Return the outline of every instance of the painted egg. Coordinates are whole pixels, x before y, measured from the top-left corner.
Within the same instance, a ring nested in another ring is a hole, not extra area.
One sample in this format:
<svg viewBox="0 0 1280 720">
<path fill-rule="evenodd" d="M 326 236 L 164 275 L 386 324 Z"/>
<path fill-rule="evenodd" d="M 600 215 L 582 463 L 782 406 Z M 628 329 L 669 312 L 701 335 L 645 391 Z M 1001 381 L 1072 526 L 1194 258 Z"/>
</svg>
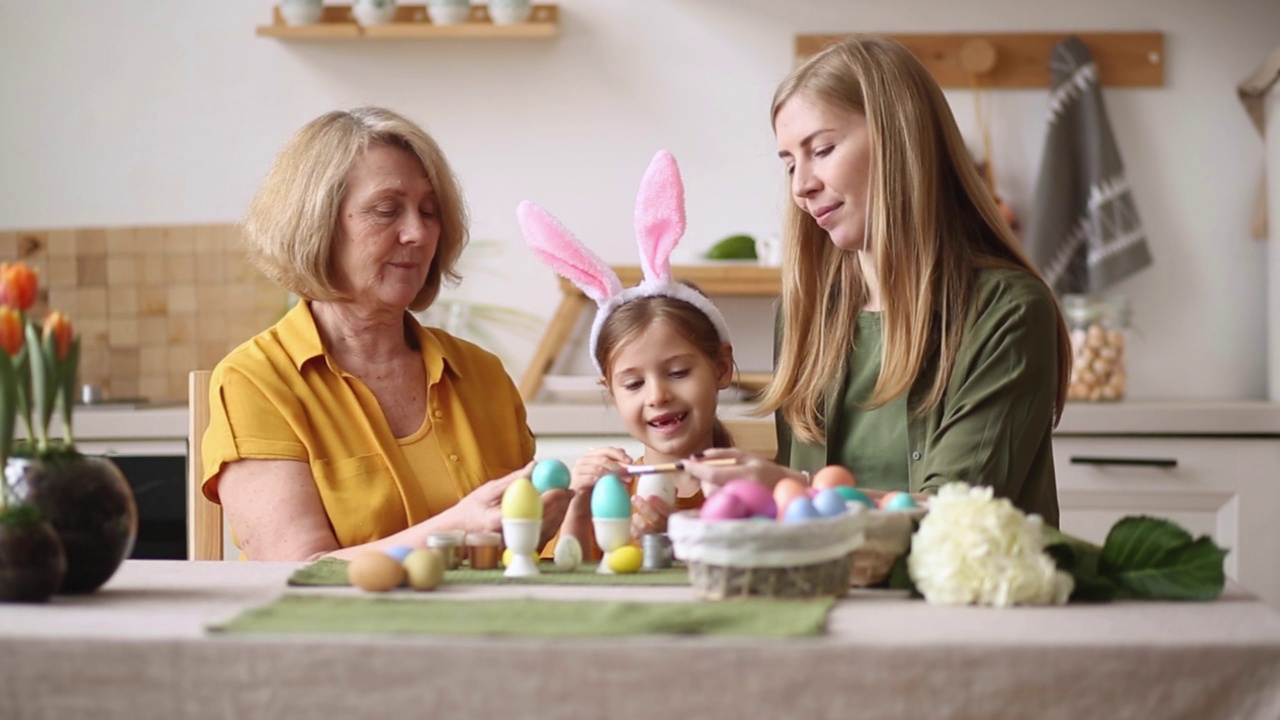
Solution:
<svg viewBox="0 0 1280 720">
<path fill-rule="evenodd" d="M 782 517 L 785 513 L 786 506 L 795 498 L 804 496 L 807 497 L 807 487 L 802 482 L 788 478 L 784 478 L 775 485 L 773 492 L 776 508 L 776 513 L 778 517 Z"/>
<path fill-rule="evenodd" d="M 823 489 L 841 486 L 855 487 L 856 483 L 854 476 L 848 469 L 839 465 L 829 465 L 820 469 L 813 475 L 811 483 L 814 488 Z"/>
<path fill-rule="evenodd" d="M 393 558 L 398 562 L 404 563 L 405 558 L 414 550 L 411 547 L 402 545 L 391 546 L 383 550 L 387 555 Z"/>
<path fill-rule="evenodd" d="M 554 562 L 556 569 L 564 571 L 573 571 L 581 564 L 583 557 L 582 547 L 577 538 L 571 535 L 565 535 L 558 539 L 554 552 Z"/>
<path fill-rule="evenodd" d="M 593 518 L 610 519 L 618 519 L 629 518 L 631 514 L 631 504 L 627 489 L 615 475 L 605 475 L 599 479 L 593 489 L 591 499 L 591 509 Z"/>
<path fill-rule="evenodd" d="M 504 492 L 501 505 L 503 519 L 542 519 L 542 504 L 540 494 L 528 478 L 517 478 Z"/>
<path fill-rule="evenodd" d="M 847 512 L 846 501 L 842 495 L 833 488 L 826 488 L 819 491 L 812 500 L 813 507 L 824 517 L 832 517 Z"/>
<path fill-rule="evenodd" d="M 851 492 L 842 492 L 841 495 L 845 498 L 847 502 L 856 502 L 861 504 L 870 509 L 875 509 L 875 503 L 863 492 L 855 488 L 850 488 Z"/>
<path fill-rule="evenodd" d="M 807 497 L 797 497 L 788 504 L 786 511 L 783 517 L 784 522 L 802 522 L 822 517 L 821 513 L 816 509 L 811 499 Z"/>
<path fill-rule="evenodd" d="M 348 581 L 353 585 L 367 591 L 376 592 L 384 592 L 400 586 L 406 578 L 406 571 L 400 562 L 383 552 L 377 551 L 368 551 L 356 557 L 349 562 L 347 569 Z"/>
<path fill-rule="evenodd" d="M 747 509 L 749 515 L 757 515 L 772 518 L 777 517 L 777 505 L 770 489 L 759 483 L 743 479 L 729 481 L 721 488 L 720 493 L 729 493 L 735 495 Z"/>
<path fill-rule="evenodd" d="M 607 559 L 607 566 L 616 573 L 623 574 L 635 573 L 641 568 L 643 560 L 643 554 L 640 548 L 631 545 L 627 545 L 609 552 Z"/>
<path fill-rule="evenodd" d="M 750 511 L 737 495 L 726 492 L 722 489 L 705 500 L 699 511 L 699 519 L 711 521 L 739 519 L 745 518 L 751 515 Z"/>
<path fill-rule="evenodd" d="M 913 497 L 907 493 L 895 491 L 886 495 L 882 500 L 881 504 L 881 508 L 886 510 L 897 511 L 914 509 L 918 506 Z"/>
<path fill-rule="evenodd" d="M 409 586 L 414 589 L 424 591 L 433 590 L 439 586 L 443 580 L 445 564 L 442 556 L 439 550 L 423 548 L 411 551 L 404 559 L 402 563 L 405 569 Z"/>
<path fill-rule="evenodd" d="M 570 472 L 568 467 L 558 459 L 545 459 L 538 462 L 534 467 L 531 474 L 532 483 L 541 494 L 554 489 L 566 489 L 570 487 Z"/>
<path fill-rule="evenodd" d="M 866 497 L 863 493 L 854 487 L 842 485 L 831 488 L 847 501 L 856 500 L 859 496 Z"/>
</svg>

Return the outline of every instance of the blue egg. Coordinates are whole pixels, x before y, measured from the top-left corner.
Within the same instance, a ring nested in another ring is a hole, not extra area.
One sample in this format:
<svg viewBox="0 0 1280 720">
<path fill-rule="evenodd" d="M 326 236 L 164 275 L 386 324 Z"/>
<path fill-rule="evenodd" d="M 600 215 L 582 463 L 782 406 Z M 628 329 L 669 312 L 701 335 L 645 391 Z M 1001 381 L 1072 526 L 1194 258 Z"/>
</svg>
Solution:
<svg viewBox="0 0 1280 720">
<path fill-rule="evenodd" d="M 828 488 L 819 491 L 812 499 L 812 504 L 819 514 L 825 517 L 831 517 L 842 514 L 846 512 L 846 501 L 842 494 L 837 491 L 833 488 Z"/>
<path fill-rule="evenodd" d="M 919 507 L 910 494 L 906 493 L 895 493 L 888 498 L 882 509 L 896 511 L 913 509 Z"/>
<path fill-rule="evenodd" d="M 408 555 L 412 552 L 412 548 L 401 545 L 397 545 L 384 549 L 385 554 L 393 558 L 398 562 L 402 563 Z"/>
<path fill-rule="evenodd" d="M 861 491 L 855 488 L 848 488 L 847 492 L 841 493 L 847 502 L 856 502 L 860 503 L 869 509 L 876 509 L 875 503 Z"/>
<path fill-rule="evenodd" d="M 554 489 L 566 489 L 570 487 L 570 470 L 564 463 L 557 459 L 545 459 L 538 462 L 533 468 L 531 481 L 539 493 L 544 493 Z"/>
<path fill-rule="evenodd" d="M 795 498 L 787 505 L 783 518 L 784 522 L 802 522 L 823 517 L 821 513 L 816 509 L 812 500 L 807 497 L 800 496 Z"/>
<path fill-rule="evenodd" d="M 629 518 L 631 514 L 631 506 L 630 497 L 626 488 L 615 475 L 605 475 L 598 480 L 593 489 L 591 499 L 591 509 L 593 518 L 608 519 L 616 519 Z"/>
</svg>

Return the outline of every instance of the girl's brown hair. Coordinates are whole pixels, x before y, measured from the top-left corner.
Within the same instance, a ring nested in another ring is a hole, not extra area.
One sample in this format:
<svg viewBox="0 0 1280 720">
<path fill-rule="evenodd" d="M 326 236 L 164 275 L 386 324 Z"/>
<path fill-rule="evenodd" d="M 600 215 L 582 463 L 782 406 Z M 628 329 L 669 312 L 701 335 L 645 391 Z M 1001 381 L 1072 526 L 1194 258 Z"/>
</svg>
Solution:
<svg viewBox="0 0 1280 720">
<path fill-rule="evenodd" d="M 875 408 L 907 392 L 930 360 L 938 357 L 938 370 L 929 389 L 911 413 L 920 414 L 938 406 L 946 391 L 964 331 L 978 267 L 1009 267 L 1040 277 L 1005 223 L 973 163 L 942 92 L 921 63 L 901 45 L 884 37 L 854 36 L 827 47 L 794 70 L 777 88 L 770 113 L 774 124 L 783 105 L 798 96 L 860 113 L 866 117 L 871 150 L 869 186 L 867 248 L 874 255 L 885 309 L 882 369 L 868 404 Z M 760 401 L 761 414 L 779 410 L 798 438 L 819 444 L 826 441 L 822 415 L 825 395 L 833 381 L 843 376 L 859 313 L 869 298 L 857 255 L 835 247 L 815 221 L 788 197 L 783 263 L 782 330 L 776 370 Z M 1055 422 L 1062 412 L 1069 382 L 1070 348 L 1066 325 L 1058 313 L 1058 381 Z"/>
<path fill-rule="evenodd" d="M 689 303 L 668 296 L 654 295 L 638 297 L 623 304 L 611 312 L 602 323 L 596 346 L 596 361 L 605 374 L 603 379 L 606 386 L 611 385 L 613 362 L 622 347 L 656 322 L 665 322 L 716 366 L 727 360 L 732 368 L 732 348 L 722 341 L 715 327 L 705 314 Z M 733 447 L 733 438 L 718 418 L 713 425 L 712 447 Z"/>
</svg>

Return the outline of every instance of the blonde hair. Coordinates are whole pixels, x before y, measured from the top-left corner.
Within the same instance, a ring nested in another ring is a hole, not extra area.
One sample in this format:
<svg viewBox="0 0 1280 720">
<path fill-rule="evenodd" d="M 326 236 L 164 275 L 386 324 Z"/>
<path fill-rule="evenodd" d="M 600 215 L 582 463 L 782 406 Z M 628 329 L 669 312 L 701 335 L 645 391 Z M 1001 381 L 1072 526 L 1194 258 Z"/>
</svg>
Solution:
<svg viewBox="0 0 1280 720">
<path fill-rule="evenodd" d="M 653 324 L 662 321 L 666 323 L 693 346 L 715 366 L 719 365 L 726 353 L 731 351 L 721 339 L 718 331 L 707 315 L 690 303 L 669 296 L 649 295 L 628 301 L 611 312 L 603 321 L 596 346 L 596 361 L 603 371 L 605 384 L 611 387 L 614 362 L 621 348 Z M 733 447 L 733 438 L 718 418 L 713 425 L 712 447 Z"/>
<path fill-rule="evenodd" d="M 441 230 L 437 249 L 423 286 L 409 307 L 415 311 L 425 309 L 435 300 L 444 282 L 456 283 L 460 278 L 455 267 L 468 239 L 468 219 L 459 184 L 437 143 L 415 123 L 386 108 L 365 107 L 329 112 L 309 122 L 290 138 L 274 161 L 252 203 L 241 231 L 250 261 L 270 279 L 304 299 L 324 301 L 351 300 L 336 288 L 333 252 L 341 203 L 347 189 L 346 175 L 359 156 L 373 145 L 384 145 L 408 151 L 419 159 L 437 200 Z"/>
<path fill-rule="evenodd" d="M 881 373 L 867 405 L 876 408 L 907 392 L 931 359 L 940 360 L 931 385 L 911 412 L 918 415 L 937 406 L 946 394 L 975 288 L 975 269 L 982 267 L 1014 268 L 1041 277 L 1020 247 L 975 168 L 941 90 L 921 63 L 903 46 L 887 38 L 854 35 L 824 49 L 790 73 L 777 88 L 770 113 L 773 123 L 786 102 L 799 96 L 865 115 L 870 146 L 867 249 L 873 253 L 885 310 Z M 808 442 L 825 443 L 824 400 L 833 383 L 844 375 L 859 313 L 869 296 L 856 253 L 837 249 L 810 215 L 790 201 L 784 225 L 782 328 L 776 373 L 759 400 L 761 414 L 779 410 L 797 437 Z M 1058 312 L 1058 385 L 1055 422 L 1062 412 L 1069 380 L 1070 360 L 1067 328 Z"/>
</svg>

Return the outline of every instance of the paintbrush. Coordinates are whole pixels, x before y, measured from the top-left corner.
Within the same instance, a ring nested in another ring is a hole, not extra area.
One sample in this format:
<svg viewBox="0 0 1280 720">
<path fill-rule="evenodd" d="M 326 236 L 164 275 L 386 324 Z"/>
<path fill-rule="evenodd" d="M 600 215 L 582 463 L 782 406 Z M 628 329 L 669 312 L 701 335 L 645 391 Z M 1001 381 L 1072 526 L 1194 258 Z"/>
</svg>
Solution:
<svg viewBox="0 0 1280 720">
<path fill-rule="evenodd" d="M 631 476 L 645 474 L 679 471 L 684 469 L 684 461 L 676 461 L 672 462 L 644 465 L 623 465 L 621 474 Z M 716 458 L 702 461 L 705 465 L 716 466 L 731 466 L 739 464 L 736 458 Z"/>
</svg>

